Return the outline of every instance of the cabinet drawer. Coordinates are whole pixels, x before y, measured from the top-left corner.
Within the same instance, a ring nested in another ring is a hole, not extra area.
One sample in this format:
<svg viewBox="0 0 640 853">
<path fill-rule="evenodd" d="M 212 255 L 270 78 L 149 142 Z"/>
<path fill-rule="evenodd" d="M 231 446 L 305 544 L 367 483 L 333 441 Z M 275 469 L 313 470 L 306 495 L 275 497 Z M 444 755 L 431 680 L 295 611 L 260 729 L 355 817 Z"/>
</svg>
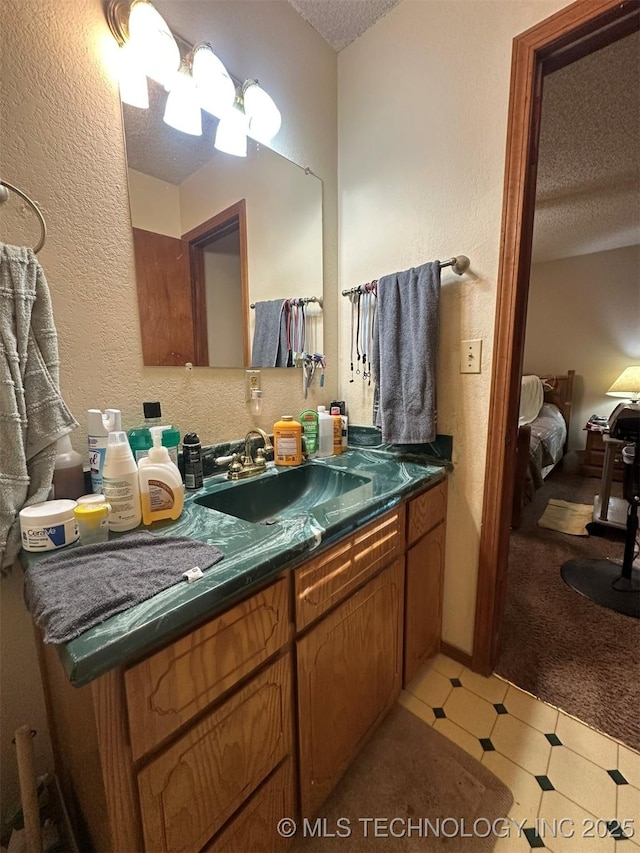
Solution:
<svg viewBox="0 0 640 853">
<path fill-rule="evenodd" d="M 288 583 L 284 578 L 126 671 L 125 683 L 133 758 L 137 759 L 159 743 L 283 646 L 290 636 Z"/>
<path fill-rule="evenodd" d="M 290 846 L 292 840 L 282 837 L 277 831 L 278 822 L 284 817 L 295 817 L 295 785 L 292 758 L 287 758 L 284 762 L 254 795 L 210 846 L 206 847 L 204 853 L 280 853 Z"/>
<path fill-rule="evenodd" d="M 311 560 L 295 572 L 296 626 L 299 631 L 335 604 L 341 601 L 354 589 L 402 553 L 404 508 L 399 507 L 333 548 Z"/>
<path fill-rule="evenodd" d="M 200 850 L 292 749 L 292 705 L 290 659 L 287 654 L 255 678 L 216 710 L 203 719 L 138 773 L 138 780 L 145 849 L 155 853 Z"/>
<path fill-rule="evenodd" d="M 407 539 L 407 545 L 411 545 L 430 530 L 445 520 L 447 501 L 447 481 L 446 479 L 438 485 L 412 500 L 409 504 Z"/>
</svg>

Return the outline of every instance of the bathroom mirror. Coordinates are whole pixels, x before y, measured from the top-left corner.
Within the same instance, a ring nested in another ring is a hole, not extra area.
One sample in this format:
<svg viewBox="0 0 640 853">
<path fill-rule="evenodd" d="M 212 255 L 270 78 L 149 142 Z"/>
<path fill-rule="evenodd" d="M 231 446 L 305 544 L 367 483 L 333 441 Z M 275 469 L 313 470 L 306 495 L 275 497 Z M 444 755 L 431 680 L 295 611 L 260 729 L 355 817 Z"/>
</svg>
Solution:
<svg viewBox="0 0 640 853">
<path fill-rule="evenodd" d="M 251 306 L 261 301 L 313 297 L 320 301 L 307 303 L 305 312 L 308 352 L 323 352 L 322 309 L 322 182 L 315 175 L 272 150 L 249 139 L 246 159 L 217 151 L 213 144 L 218 121 L 202 111 L 203 132 L 200 138 L 179 132 L 162 121 L 167 92 L 149 79 L 149 110 L 122 105 L 136 265 L 139 310 L 145 365 L 186 365 L 241 368 L 250 366 L 255 312 Z"/>
</svg>

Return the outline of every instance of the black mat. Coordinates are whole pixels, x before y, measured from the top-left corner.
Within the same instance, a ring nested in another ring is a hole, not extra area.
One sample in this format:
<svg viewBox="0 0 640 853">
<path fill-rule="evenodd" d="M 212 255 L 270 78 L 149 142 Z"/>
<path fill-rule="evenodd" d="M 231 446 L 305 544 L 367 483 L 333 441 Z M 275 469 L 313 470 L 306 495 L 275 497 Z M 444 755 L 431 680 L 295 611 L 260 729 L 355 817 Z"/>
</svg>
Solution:
<svg viewBox="0 0 640 853">
<path fill-rule="evenodd" d="M 632 569 L 631 578 L 621 578 L 621 564 L 601 559 L 577 558 L 565 562 L 561 568 L 562 578 L 572 589 L 599 605 L 640 620 L 640 571 Z"/>
</svg>

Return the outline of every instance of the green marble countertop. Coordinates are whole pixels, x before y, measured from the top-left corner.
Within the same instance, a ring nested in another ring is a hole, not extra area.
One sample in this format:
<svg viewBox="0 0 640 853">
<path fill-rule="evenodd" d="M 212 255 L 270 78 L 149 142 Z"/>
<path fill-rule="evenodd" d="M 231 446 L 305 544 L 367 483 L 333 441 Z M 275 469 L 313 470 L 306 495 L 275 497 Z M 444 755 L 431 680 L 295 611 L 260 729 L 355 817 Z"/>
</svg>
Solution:
<svg viewBox="0 0 640 853">
<path fill-rule="evenodd" d="M 355 473 L 366 480 L 362 485 L 309 511 L 302 517 L 285 520 L 267 526 L 251 523 L 199 505 L 196 499 L 214 491 L 239 486 L 246 480 L 231 485 L 224 474 L 208 478 L 201 490 L 187 494 L 183 513 L 176 522 L 159 522 L 146 529 L 157 535 L 188 536 L 221 549 L 225 557 L 205 572 L 202 578 L 190 584 L 178 584 L 88 630 L 77 638 L 57 647 L 65 670 L 72 684 L 80 687 L 120 664 L 131 662 L 240 600 L 271 576 L 302 562 L 314 552 L 331 544 L 409 497 L 441 481 L 447 474 L 447 465 L 405 460 L 393 451 L 380 448 L 351 448 L 341 455 L 302 464 L 325 465 Z M 270 464 L 260 478 L 278 477 L 285 471 Z"/>
</svg>

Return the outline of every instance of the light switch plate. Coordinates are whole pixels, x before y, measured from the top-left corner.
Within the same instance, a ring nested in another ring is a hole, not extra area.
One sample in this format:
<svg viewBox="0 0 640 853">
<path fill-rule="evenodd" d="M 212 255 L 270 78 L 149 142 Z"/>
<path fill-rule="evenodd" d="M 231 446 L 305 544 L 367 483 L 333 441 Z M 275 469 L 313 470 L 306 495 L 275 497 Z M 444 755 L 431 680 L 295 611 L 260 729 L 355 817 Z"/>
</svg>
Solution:
<svg viewBox="0 0 640 853">
<path fill-rule="evenodd" d="M 251 392 L 254 390 L 261 390 L 260 370 L 245 370 L 245 399 L 248 403 L 251 399 Z"/>
<path fill-rule="evenodd" d="M 460 373 L 481 373 L 482 349 L 482 339 L 468 340 L 461 342 L 461 356 Z"/>
</svg>

